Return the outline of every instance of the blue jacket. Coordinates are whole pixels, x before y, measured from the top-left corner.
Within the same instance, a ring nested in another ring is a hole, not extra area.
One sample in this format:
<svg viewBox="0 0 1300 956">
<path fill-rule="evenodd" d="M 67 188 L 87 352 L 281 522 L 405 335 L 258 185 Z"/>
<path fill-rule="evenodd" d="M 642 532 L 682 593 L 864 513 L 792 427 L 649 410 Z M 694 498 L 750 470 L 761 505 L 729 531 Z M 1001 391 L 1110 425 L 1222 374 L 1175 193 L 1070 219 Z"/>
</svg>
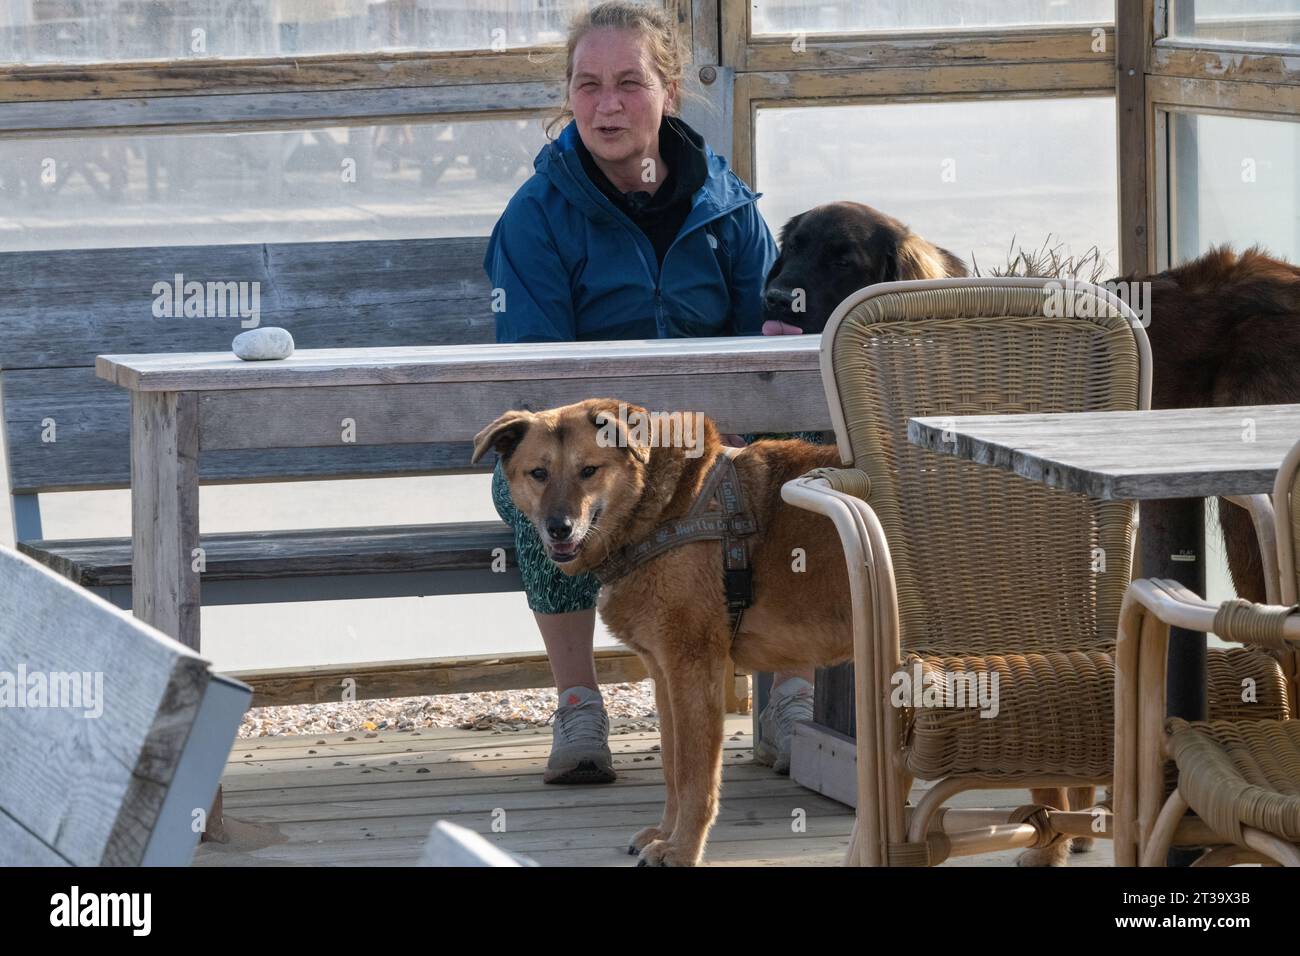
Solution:
<svg viewBox="0 0 1300 956">
<path fill-rule="evenodd" d="M 755 206 L 760 194 L 752 192 L 707 145 L 708 173 L 705 183 L 692 197 L 692 208 L 659 267 L 651 240 L 590 181 L 573 146 L 578 130 L 571 121 L 556 140 L 544 146 L 534 161 L 535 173 L 513 196 L 491 234 L 483 265 L 493 285 L 497 342 L 609 340 L 760 334 L 762 322 L 762 288 L 777 255 L 776 241 Z"/>
</svg>

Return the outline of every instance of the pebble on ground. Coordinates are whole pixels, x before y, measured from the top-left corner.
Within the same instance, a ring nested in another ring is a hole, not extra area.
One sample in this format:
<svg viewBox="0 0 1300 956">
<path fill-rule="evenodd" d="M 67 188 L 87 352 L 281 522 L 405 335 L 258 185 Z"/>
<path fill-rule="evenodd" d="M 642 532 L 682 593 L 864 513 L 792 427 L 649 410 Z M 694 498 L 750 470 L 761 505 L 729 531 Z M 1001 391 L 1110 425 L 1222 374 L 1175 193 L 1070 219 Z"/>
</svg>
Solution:
<svg viewBox="0 0 1300 956">
<path fill-rule="evenodd" d="M 499 733 L 517 732 L 547 725 L 557 705 L 556 692 L 552 688 L 369 700 L 253 708 L 248 711 L 239 730 L 238 738 L 390 730 L 416 730 L 428 727 L 471 729 Z M 599 686 L 610 718 L 620 719 L 620 731 L 658 729 L 652 680 Z"/>
</svg>

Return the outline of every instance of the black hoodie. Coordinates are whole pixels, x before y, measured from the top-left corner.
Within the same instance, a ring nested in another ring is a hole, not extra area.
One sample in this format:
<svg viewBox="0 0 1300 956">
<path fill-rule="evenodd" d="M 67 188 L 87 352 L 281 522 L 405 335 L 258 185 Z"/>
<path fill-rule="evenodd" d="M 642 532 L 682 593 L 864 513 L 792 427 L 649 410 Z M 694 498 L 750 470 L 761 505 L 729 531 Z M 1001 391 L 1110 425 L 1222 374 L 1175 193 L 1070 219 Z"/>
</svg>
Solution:
<svg viewBox="0 0 1300 956">
<path fill-rule="evenodd" d="M 677 235 L 692 206 L 692 197 L 704 184 L 707 177 L 707 161 L 703 137 L 679 118 L 665 115 L 662 119 L 659 131 L 659 152 L 669 170 L 667 176 L 654 195 L 644 191 L 620 192 L 601 170 L 579 136 L 575 137 L 575 149 L 590 180 L 625 214 L 645 233 L 652 243 L 661 267 L 667 250 Z"/>
</svg>

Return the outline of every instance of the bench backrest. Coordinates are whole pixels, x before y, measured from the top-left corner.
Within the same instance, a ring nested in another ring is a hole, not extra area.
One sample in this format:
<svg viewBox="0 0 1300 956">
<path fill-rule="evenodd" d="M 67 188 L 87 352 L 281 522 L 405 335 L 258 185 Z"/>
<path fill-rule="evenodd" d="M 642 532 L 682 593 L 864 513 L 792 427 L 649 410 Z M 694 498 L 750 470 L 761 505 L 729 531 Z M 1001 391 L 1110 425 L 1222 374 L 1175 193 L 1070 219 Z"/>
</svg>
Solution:
<svg viewBox="0 0 1300 956">
<path fill-rule="evenodd" d="M 186 283 L 256 283 L 261 325 L 289 328 L 298 348 L 363 347 L 486 343 L 495 340 L 489 283 L 482 267 L 487 238 L 468 238 L 77 250 L 0 254 L 0 390 L 11 494 L 28 495 L 44 491 L 128 487 L 129 481 L 129 393 L 95 377 L 94 356 L 105 353 L 229 350 L 232 339 L 243 330 L 240 317 L 160 316 L 179 281 L 183 304 Z M 469 445 L 404 445 L 216 452 L 202 456 L 200 478 L 206 482 L 422 474 L 469 469 Z M 246 287 L 245 303 L 251 305 L 252 285 Z M 225 303 L 224 288 L 212 302 Z"/>
<path fill-rule="evenodd" d="M 203 825 L 195 811 L 207 813 L 251 692 L 245 685 L 210 673 L 207 663 L 185 647 L 14 551 L 0 546 L 0 865 L 188 865 Z"/>
</svg>

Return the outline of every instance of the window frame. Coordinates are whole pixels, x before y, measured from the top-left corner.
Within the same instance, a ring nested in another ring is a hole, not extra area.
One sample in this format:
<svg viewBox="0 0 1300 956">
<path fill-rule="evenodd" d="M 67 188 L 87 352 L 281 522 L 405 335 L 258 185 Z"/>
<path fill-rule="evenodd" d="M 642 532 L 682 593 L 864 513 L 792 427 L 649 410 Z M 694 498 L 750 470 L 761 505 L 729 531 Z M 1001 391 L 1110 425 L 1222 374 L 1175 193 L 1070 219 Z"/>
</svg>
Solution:
<svg viewBox="0 0 1300 956">
<path fill-rule="evenodd" d="M 1155 272 L 1169 268 L 1178 212 L 1173 206 L 1172 180 L 1177 174 L 1179 146 L 1171 142 L 1171 112 L 1208 113 L 1277 121 L 1295 121 L 1300 114 L 1300 46 L 1293 53 L 1225 41 L 1193 41 L 1169 37 L 1169 5 L 1167 0 L 1143 0 L 1128 6 L 1120 23 L 1121 68 L 1119 77 L 1121 226 L 1121 256 L 1125 272 Z"/>
</svg>

